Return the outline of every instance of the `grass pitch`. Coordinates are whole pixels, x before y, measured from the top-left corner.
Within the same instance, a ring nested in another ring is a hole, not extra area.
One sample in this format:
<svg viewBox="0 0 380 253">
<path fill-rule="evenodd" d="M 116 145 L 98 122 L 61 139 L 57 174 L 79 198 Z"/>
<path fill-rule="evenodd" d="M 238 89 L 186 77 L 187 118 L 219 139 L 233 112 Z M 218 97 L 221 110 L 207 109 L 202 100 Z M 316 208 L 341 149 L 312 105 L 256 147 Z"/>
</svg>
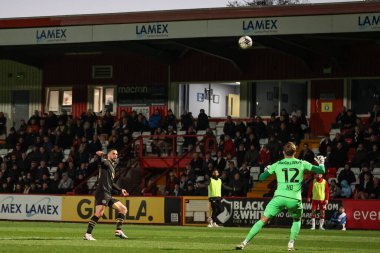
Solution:
<svg viewBox="0 0 380 253">
<path fill-rule="evenodd" d="M 47 252 L 51 253 L 60 252 L 65 253 L 128 252 L 229 252 L 233 252 L 235 245 L 239 244 L 248 232 L 250 228 L 218 228 L 196 227 L 137 225 L 124 225 L 124 231 L 130 238 L 126 240 L 122 240 L 113 236 L 115 225 L 103 224 L 98 224 L 93 233 L 97 241 L 83 241 L 82 237 L 88 224 L 80 223 L 21 222 L 0 221 L 0 252 L 29 252 L 38 253 Z M 357 230 L 339 231 L 312 231 L 303 228 L 295 245 L 298 252 L 367 252 L 379 252 L 380 246 L 380 231 L 361 231 Z M 244 251 L 261 252 L 286 252 L 290 228 L 285 229 L 275 228 L 264 228 Z"/>
</svg>

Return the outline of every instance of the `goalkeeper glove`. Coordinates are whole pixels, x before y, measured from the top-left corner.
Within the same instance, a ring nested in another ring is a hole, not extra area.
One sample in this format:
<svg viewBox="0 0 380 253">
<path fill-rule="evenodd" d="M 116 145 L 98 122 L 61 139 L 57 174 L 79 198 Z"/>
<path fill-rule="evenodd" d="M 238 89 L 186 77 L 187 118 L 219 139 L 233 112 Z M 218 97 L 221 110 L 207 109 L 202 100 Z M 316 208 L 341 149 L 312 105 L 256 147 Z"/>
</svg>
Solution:
<svg viewBox="0 0 380 253">
<path fill-rule="evenodd" d="M 319 165 L 324 165 L 325 159 L 325 157 L 323 156 L 318 156 L 315 158 L 314 159 L 318 164 Z"/>
</svg>

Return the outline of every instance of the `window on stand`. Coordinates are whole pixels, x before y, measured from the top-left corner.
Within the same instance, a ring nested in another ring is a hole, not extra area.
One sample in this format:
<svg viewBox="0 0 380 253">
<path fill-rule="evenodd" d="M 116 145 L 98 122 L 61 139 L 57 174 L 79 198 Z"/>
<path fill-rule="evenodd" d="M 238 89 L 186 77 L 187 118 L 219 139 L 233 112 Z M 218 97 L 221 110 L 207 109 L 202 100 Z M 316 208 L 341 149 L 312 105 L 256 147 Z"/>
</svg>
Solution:
<svg viewBox="0 0 380 253">
<path fill-rule="evenodd" d="M 253 109 L 253 114 L 260 116 L 269 116 L 273 113 L 278 116 L 283 108 L 290 114 L 293 112 L 301 112 L 307 114 L 307 81 L 260 81 L 253 84 L 253 95 L 252 99 Z"/>
<path fill-rule="evenodd" d="M 65 110 L 69 113 L 71 112 L 72 106 L 72 90 L 69 88 L 48 88 L 47 91 L 47 104 L 46 106 L 47 110 L 59 114 L 64 110 Z"/>
<path fill-rule="evenodd" d="M 351 107 L 355 112 L 357 114 L 368 114 L 372 109 L 374 104 L 380 104 L 380 79 L 364 79 L 360 80 L 351 80 Z"/>
<path fill-rule="evenodd" d="M 95 87 L 91 90 L 93 90 L 93 94 L 92 96 L 93 100 L 92 107 L 94 112 L 97 113 L 103 113 L 107 110 L 108 110 L 113 113 L 114 111 L 115 113 L 115 87 Z"/>
</svg>

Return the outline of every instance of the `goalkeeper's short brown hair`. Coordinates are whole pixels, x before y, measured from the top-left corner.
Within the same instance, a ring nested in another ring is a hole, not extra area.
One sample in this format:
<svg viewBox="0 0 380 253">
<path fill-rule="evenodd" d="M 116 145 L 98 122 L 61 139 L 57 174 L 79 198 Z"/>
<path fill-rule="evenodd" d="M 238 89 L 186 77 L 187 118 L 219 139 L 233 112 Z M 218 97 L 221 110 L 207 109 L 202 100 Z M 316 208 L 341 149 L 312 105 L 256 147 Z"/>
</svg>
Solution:
<svg viewBox="0 0 380 253">
<path fill-rule="evenodd" d="M 296 151 L 296 147 L 294 143 L 292 142 L 288 142 L 283 148 L 283 150 L 286 156 L 292 156 L 294 155 Z"/>
</svg>

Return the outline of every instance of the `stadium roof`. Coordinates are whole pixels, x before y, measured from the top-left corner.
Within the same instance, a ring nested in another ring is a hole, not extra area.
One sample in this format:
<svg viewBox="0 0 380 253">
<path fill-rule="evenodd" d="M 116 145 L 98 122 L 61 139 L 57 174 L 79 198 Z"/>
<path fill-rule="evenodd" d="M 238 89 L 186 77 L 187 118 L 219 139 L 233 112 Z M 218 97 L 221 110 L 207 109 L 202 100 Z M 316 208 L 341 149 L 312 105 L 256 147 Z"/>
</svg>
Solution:
<svg viewBox="0 0 380 253">
<path fill-rule="evenodd" d="M 104 25 L 149 23 L 160 22 L 195 21 L 210 21 L 242 19 L 246 18 L 295 17 L 316 17 L 345 14 L 373 13 L 373 18 L 380 17 L 380 2 L 350 2 L 346 3 L 314 4 L 284 6 L 224 8 L 164 11 L 129 13 L 105 14 L 63 16 L 9 19 L 0 19 L 0 32 L 6 30 L 16 30 L 25 28 L 54 27 L 82 27 L 86 26 L 93 27 Z M 189 50 L 194 50 L 230 61 L 239 69 L 243 70 L 244 54 L 238 47 L 237 42 L 238 35 L 232 34 L 227 36 L 207 36 L 179 37 L 141 40 L 137 39 L 132 40 L 124 39 L 104 41 L 87 41 L 72 43 L 38 44 L 30 45 L 1 44 L 0 51 L 1 58 L 14 60 L 36 66 L 42 66 L 45 57 L 50 57 L 68 55 L 85 55 L 109 53 L 131 52 L 140 53 L 148 57 L 152 57 L 164 63 L 175 63 Z M 326 55 L 336 61 L 344 64 L 346 50 L 353 46 L 357 46 L 380 43 L 380 18 L 376 18 L 379 23 L 375 30 L 365 31 L 331 32 L 291 33 L 292 25 L 298 23 L 292 21 L 287 33 L 281 34 L 259 34 L 254 37 L 255 48 L 271 48 L 298 57 L 309 65 L 317 55 Z M 344 24 L 344 20 L 338 21 Z M 304 30 L 309 28 L 303 26 Z M 297 25 L 302 27 L 302 23 Z M 2 36 L 6 41 L 6 36 Z"/>
</svg>

